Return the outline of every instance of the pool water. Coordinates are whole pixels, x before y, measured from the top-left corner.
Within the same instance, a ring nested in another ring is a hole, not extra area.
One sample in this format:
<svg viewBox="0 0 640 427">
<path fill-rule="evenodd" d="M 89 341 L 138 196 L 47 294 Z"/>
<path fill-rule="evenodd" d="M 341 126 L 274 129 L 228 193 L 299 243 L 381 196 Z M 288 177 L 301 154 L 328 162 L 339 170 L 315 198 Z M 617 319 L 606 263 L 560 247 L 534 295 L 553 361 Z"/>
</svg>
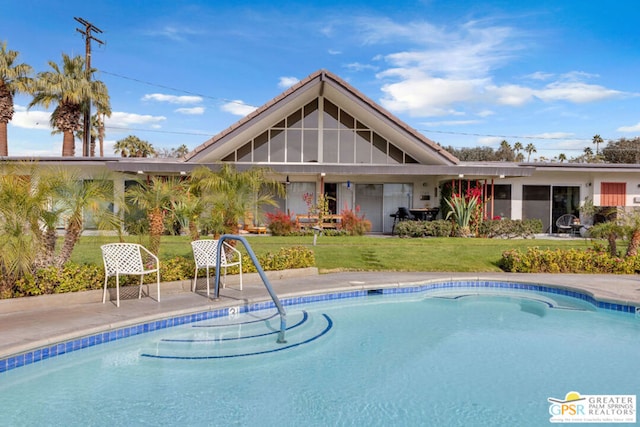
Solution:
<svg viewBox="0 0 640 427">
<path fill-rule="evenodd" d="M 409 295 L 380 295 L 288 307 L 287 344 L 275 344 L 279 320 L 272 309 L 174 327 L 77 351 L 0 374 L 0 425 L 92 425 L 96 426 L 143 425 L 286 425 L 324 426 L 331 425 L 454 425 L 537 426 L 549 423 L 549 397 L 562 397 L 571 390 L 584 394 L 638 394 L 637 360 L 640 353 L 640 320 L 631 315 L 595 309 L 591 304 L 569 297 L 514 291 L 486 292 L 458 289 Z"/>
</svg>

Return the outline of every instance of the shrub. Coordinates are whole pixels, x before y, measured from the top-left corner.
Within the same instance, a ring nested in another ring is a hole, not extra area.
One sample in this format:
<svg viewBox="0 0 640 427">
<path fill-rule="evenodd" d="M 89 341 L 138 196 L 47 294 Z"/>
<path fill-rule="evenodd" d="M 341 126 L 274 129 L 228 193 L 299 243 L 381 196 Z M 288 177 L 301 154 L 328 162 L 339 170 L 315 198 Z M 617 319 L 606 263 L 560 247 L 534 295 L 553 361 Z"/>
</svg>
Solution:
<svg viewBox="0 0 640 427">
<path fill-rule="evenodd" d="M 529 248 L 526 253 L 516 250 L 505 251 L 499 263 L 500 268 L 508 272 L 539 273 L 578 273 L 619 274 L 634 274 L 640 271 L 640 256 L 636 256 L 623 258 L 611 256 L 606 252 L 591 249 L 585 250 L 572 249 L 566 250 L 541 250 L 537 248 Z"/>
<path fill-rule="evenodd" d="M 271 234 L 275 236 L 283 236 L 290 235 L 295 228 L 295 224 L 292 219 L 291 216 L 281 211 L 277 211 L 276 213 L 267 213 L 265 214 L 267 221 L 267 226 Z"/>
<path fill-rule="evenodd" d="M 16 281 L 10 296 L 5 294 L 5 298 L 71 292 L 96 289 L 101 289 L 104 282 L 104 272 L 102 267 L 90 265 L 81 265 L 70 262 L 65 264 L 62 268 L 53 267 L 49 267 L 39 270 L 33 275 L 28 275 Z"/>
<path fill-rule="evenodd" d="M 62 268 L 50 267 L 39 270 L 33 275 L 26 276 L 16 281 L 12 289 L 7 289 L 0 294 L 0 299 L 8 298 L 80 291 L 98 289 L 102 289 L 104 282 L 104 271 L 102 266 L 88 265 L 82 265 L 69 262 Z M 315 257 L 313 251 L 304 247 L 281 248 L 277 253 L 267 253 L 257 257 L 264 271 L 271 271 L 287 269 L 303 268 L 315 266 Z M 161 274 L 161 280 L 165 282 L 172 281 L 189 280 L 193 278 L 195 267 L 194 259 L 177 256 L 160 262 Z M 120 276 L 120 286 L 138 285 L 140 277 L 130 275 Z M 247 254 L 243 254 L 243 272 L 249 273 L 257 271 L 250 258 Z M 144 277 L 145 283 L 155 282 L 155 274 L 149 274 Z M 238 266 L 228 268 L 228 274 L 238 274 Z M 203 268 L 198 273 L 199 277 L 203 277 L 206 273 Z"/>
<path fill-rule="evenodd" d="M 360 207 L 356 206 L 355 213 L 353 210 L 347 209 L 342 210 L 341 215 L 341 221 L 339 227 L 342 230 L 346 231 L 347 234 L 353 236 L 361 236 L 370 231 L 372 226 L 370 221 L 366 219 L 364 214 L 360 215 Z"/>
<path fill-rule="evenodd" d="M 433 221 L 402 221 L 396 224 L 394 232 L 401 237 L 446 237 L 451 236 L 454 226 L 451 221 L 443 220 L 437 220 Z"/>
<path fill-rule="evenodd" d="M 480 236 L 491 238 L 533 238 L 534 235 L 542 232 L 542 221 L 538 219 L 517 220 L 505 219 L 499 220 L 486 220 L 481 223 L 478 230 Z"/>
</svg>

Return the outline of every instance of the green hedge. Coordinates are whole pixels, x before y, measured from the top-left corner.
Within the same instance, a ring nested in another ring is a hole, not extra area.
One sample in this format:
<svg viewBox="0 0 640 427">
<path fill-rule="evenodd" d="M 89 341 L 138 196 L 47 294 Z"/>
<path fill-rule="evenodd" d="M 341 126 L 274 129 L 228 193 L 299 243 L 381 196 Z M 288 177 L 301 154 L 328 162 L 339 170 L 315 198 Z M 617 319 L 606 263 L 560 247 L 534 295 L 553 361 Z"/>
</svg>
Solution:
<svg viewBox="0 0 640 427">
<path fill-rule="evenodd" d="M 409 220 L 407 221 L 402 221 L 396 224 L 394 231 L 399 237 L 447 237 L 451 236 L 453 228 L 453 222 L 445 220 L 425 221 L 413 221 Z"/>
<path fill-rule="evenodd" d="M 70 262 L 60 269 L 53 267 L 40 270 L 34 275 L 25 277 L 16 282 L 13 289 L 1 294 L 0 298 L 8 298 L 101 289 L 104 283 L 104 270 L 102 266 L 88 265 L 81 265 Z M 268 253 L 258 256 L 258 260 L 264 271 L 272 271 L 311 267 L 315 266 L 315 257 L 312 250 L 304 247 L 281 248 L 277 253 Z M 178 257 L 160 261 L 161 280 L 166 282 L 192 279 L 195 269 L 195 264 L 193 258 Z M 257 271 L 248 254 L 243 254 L 242 264 L 244 273 L 249 273 Z M 138 276 L 122 276 L 120 282 L 122 286 L 136 285 L 140 282 Z M 235 266 L 228 269 L 228 274 L 237 274 L 239 269 Z M 153 275 L 145 275 L 145 282 L 153 282 L 155 279 Z M 198 276 L 203 278 L 207 270 L 200 269 Z M 109 284 L 113 286 L 113 279 Z"/>
<path fill-rule="evenodd" d="M 542 232 L 542 221 L 537 219 L 519 220 L 504 219 L 500 220 L 487 220 L 482 222 L 478 228 L 478 236 L 490 238 L 533 238 L 535 234 Z M 453 222 L 445 220 L 438 220 L 434 221 L 402 221 L 395 225 L 394 233 L 401 237 L 448 237 L 452 235 L 453 229 Z"/>
<path fill-rule="evenodd" d="M 517 220 L 505 219 L 499 220 L 488 220 L 484 221 L 480 224 L 478 232 L 480 236 L 491 238 L 533 238 L 535 234 L 538 234 L 542 232 L 542 221 L 538 219 Z"/>
<path fill-rule="evenodd" d="M 588 273 L 611 274 L 635 274 L 640 272 L 640 256 L 620 258 L 611 256 L 606 252 L 589 249 L 585 250 L 572 249 L 564 250 L 559 249 L 553 250 L 543 250 L 537 248 L 529 248 L 526 253 L 516 249 L 503 252 L 499 267 L 508 272 L 537 273 Z"/>
</svg>

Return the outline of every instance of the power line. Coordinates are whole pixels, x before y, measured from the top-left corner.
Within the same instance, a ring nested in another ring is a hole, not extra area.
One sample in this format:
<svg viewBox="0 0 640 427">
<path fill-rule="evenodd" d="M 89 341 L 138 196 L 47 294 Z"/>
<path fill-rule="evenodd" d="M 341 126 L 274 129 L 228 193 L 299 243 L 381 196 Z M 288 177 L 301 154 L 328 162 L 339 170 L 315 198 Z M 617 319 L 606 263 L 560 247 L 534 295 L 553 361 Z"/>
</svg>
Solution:
<svg viewBox="0 0 640 427">
<path fill-rule="evenodd" d="M 418 129 L 420 132 L 442 134 L 481 137 L 490 137 L 507 139 L 540 140 L 554 140 L 561 141 L 566 140 L 577 141 L 592 142 L 592 138 L 576 137 L 566 137 L 514 135 L 486 134 L 467 132 L 444 131 L 429 129 Z M 154 87 L 160 88 L 213 100 L 236 104 L 256 108 L 260 107 L 239 101 L 216 97 L 173 87 L 126 76 L 117 73 L 101 70 L 102 73 L 123 79 L 132 81 Z M 151 131 L 159 133 L 170 133 L 192 135 L 209 135 L 205 134 L 161 131 Z M 565 148 L 567 151 L 580 149 Z M 130 129 L 132 130 L 147 131 L 142 129 Z M 602 138 L 606 140 L 610 138 Z"/>
<path fill-rule="evenodd" d="M 102 73 L 123 79 L 132 81 L 150 86 L 169 90 L 186 94 L 214 100 L 246 106 L 254 108 L 259 108 L 256 106 L 239 101 L 205 95 L 198 93 L 176 88 L 168 86 L 150 82 L 143 80 L 126 76 L 120 74 L 107 71 L 101 70 Z"/>
</svg>

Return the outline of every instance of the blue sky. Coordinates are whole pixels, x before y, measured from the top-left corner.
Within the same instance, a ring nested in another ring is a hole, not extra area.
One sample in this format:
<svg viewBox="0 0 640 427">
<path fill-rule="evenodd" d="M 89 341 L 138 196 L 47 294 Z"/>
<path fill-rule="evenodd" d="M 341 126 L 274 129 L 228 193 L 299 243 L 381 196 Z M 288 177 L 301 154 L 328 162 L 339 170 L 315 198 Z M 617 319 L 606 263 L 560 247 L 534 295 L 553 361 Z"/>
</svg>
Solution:
<svg viewBox="0 0 640 427">
<path fill-rule="evenodd" d="M 110 92 L 113 114 L 108 122 L 106 155 L 113 155 L 113 142 L 133 134 L 159 148 L 195 147 L 316 70 L 325 69 L 335 73 L 432 140 L 457 147 L 490 146 L 496 148 L 501 140 L 535 144 L 538 156 L 553 157 L 562 151 L 568 158 L 580 155 L 596 133 L 607 140 L 640 135 L 640 48 L 636 1 L 599 2 L 586 0 L 490 1 L 250 1 L 71 1 L 59 2 L 30 0 L 3 5 L 0 17 L 0 40 L 7 42 L 9 49 L 20 52 L 19 61 L 31 65 L 36 72 L 48 70 L 47 61 L 61 62 L 61 53 L 84 56 L 84 41 L 74 17 L 81 17 L 104 31 L 94 35 L 105 42 L 104 46 L 93 43 L 92 65 Z M 26 112 L 29 97 L 17 96 L 15 117 L 9 124 L 9 155 L 58 156 L 61 152 L 62 136 L 50 134 L 47 111 L 37 106 Z"/>
</svg>

